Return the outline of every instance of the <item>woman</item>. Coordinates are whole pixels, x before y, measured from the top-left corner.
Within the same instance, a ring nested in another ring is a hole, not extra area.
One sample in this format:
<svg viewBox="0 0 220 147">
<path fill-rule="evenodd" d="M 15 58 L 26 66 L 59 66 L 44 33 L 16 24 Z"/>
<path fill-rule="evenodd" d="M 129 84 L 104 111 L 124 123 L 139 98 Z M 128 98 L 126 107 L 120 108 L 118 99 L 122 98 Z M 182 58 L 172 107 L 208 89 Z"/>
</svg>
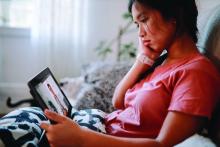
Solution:
<svg viewBox="0 0 220 147">
<path fill-rule="evenodd" d="M 200 54 L 196 46 L 197 38 L 197 8 L 194 0 L 130 0 L 129 9 L 138 28 L 139 42 L 139 51 L 140 53 L 131 69 L 117 86 L 113 98 L 113 104 L 117 110 L 104 116 L 105 128 L 106 133 L 102 133 L 81 127 L 70 119 L 47 110 L 45 111 L 45 115 L 51 120 L 58 122 L 55 124 L 41 123 L 40 127 L 46 130 L 46 135 L 49 142 L 52 147 L 69 146 L 101 147 L 114 146 L 139 147 L 143 146 L 152 147 L 172 147 L 200 130 L 211 116 L 220 95 L 217 88 L 220 84 L 219 74 L 210 61 Z M 152 72 L 143 77 L 143 75 L 152 65 L 165 49 L 168 52 L 166 60 Z"/>
<path fill-rule="evenodd" d="M 196 25 L 198 12 L 194 0 L 168 0 L 164 1 L 158 0 L 130 0 L 129 10 L 132 13 L 133 19 L 139 30 L 140 55 L 131 69 L 117 87 L 113 97 L 113 104 L 118 110 L 106 116 L 105 122 L 107 135 L 95 132 L 87 129 L 83 129 L 65 117 L 56 114 L 48 111 L 44 112 L 48 118 L 58 122 L 57 126 L 44 124 L 40 126 L 47 131 L 47 136 L 50 143 L 55 146 L 59 146 L 60 140 L 65 140 L 65 143 L 74 146 L 128 146 L 171 147 L 197 132 L 202 128 L 211 114 L 218 100 L 219 92 L 213 87 L 218 87 L 219 83 L 219 76 L 216 70 L 207 59 L 200 54 L 196 46 L 197 38 L 197 27 Z M 165 48 L 169 54 L 165 61 L 151 73 L 138 82 L 139 76 L 147 70 L 152 65 L 152 61 L 159 57 Z M 57 135 L 61 130 L 65 130 L 70 127 L 68 133 Z M 148 59 L 146 63 L 143 63 L 143 55 Z"/>
</svg>

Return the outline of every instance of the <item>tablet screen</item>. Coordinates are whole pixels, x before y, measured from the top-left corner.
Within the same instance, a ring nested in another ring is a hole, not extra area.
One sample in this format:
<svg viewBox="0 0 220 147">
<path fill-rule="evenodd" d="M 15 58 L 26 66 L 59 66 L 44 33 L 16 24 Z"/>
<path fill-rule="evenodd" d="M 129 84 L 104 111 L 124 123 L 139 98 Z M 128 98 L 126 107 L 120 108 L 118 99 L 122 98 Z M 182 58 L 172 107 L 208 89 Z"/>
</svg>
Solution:
<svg viewBox="0 0 220 147">
<path fill-rule="evenodd" d="M 60 114 L 67 114 L 68 110 L 67 103 L 66 105 L 65 98 L 59 89 L 57 85 L 53 79 L 51 75 L 50 75 L 42 82 L 35 86 L 37 91 L 40 95 L 42 98 L 44 102 L 50 110 L 52 110 Z"/>
</svg>

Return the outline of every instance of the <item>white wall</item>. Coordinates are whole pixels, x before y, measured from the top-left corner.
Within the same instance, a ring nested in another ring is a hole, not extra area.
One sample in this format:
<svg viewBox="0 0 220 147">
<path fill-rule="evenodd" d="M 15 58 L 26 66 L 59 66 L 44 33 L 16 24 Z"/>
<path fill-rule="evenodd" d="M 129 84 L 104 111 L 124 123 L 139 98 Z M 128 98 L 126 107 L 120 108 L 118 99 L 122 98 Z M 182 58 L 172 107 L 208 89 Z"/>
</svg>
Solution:
<svg viewBox="0 0 220 147">
<path fill-rule="evenodd" d="M 88 34 L 88 43 L 85 48 L 91 48 L 90 52 L 87 54 L 91 54 L 91 59 L 85 59 L 85 61 L 94 60 L 96 59 L 95 53 L 93 49 L 97 46 L 100 41 L 107 40 L 112 40 L 117 35 L 119 27 L 125 25 L 125 22 L 122 17 L 122 14 L 127 11 L 127 0 L 90 0 L 89 2 L 89 6 L 88 10 L 89 12 L 88 16 L 89 20 L 88 21 L 89 25 Z"/>
</svg>

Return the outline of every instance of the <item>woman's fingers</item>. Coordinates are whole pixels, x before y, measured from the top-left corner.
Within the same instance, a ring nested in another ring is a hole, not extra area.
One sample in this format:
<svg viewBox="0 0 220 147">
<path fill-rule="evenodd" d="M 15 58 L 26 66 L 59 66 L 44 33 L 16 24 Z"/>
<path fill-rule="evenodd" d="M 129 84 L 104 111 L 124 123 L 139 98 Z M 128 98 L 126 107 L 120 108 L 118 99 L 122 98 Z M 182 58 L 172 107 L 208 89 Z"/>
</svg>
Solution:
<svg viewBox="0 0 220 147">
<path fill-rule="evenodd" d="M 51 110 L 46 109 L 44 112 L 48 119 L 52 120 L 59 123 L 63 122 L 66 118 L 64 118 L 66 117 L 58 114 L 58 113 L 50 111 Z"/>
<path fill-rule="evenodd" d="M 50 147 L 56 147 L 52 144 L 50 144 Z"/>
<path fill-rule="evenodd" d="M 143 53 L 151 59 L 154 60 L 158 58 L 162 52 L 158 51 L 154 49 L 149 46 L 144 45 L 140 37 L 139 40 L 139 53 Z"/>
<path fill-rule="evenodd" d="M 46 131 L 48 131 L 48 130 L 50 126 L 50 125 L 46 123 L 42 123 L 41 122 L 40 127 Z"/>
</svg>

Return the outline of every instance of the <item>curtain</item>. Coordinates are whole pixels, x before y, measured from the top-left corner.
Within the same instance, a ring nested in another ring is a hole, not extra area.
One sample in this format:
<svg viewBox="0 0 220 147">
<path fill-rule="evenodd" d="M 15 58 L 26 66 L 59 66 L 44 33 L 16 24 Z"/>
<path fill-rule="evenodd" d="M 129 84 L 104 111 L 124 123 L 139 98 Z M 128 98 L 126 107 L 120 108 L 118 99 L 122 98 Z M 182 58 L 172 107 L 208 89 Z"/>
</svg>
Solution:
<svg viewBox="0 0 220 147">
<path fill-rule="evenodd" d="M 74 76 L 79 75 L 81 65 L 83 64 L 84 58 L 86 58 L 86 53 L 84 47 L 86 41 L 87 31 L 87 7 L 88 3 L 87 0 L 35 0 L 35 8 L 33 20 L 34 22 L 31 30 L 32 30 L 31 40 L 32 46 L 32 51 L 35 55 L 33 60 L 35 61 L 35 69 L 40 70 L 48 66 L 54 72 L 58 79 L 68 76 Z"/>
<path fill-rule="evenodd" d="M 30 97 L 29 90 L 26 83 L 34 76 L 46 67 L 50 67 L 56 78 L 58 80 L 64 77 L 70 77 L 79 76 L 82 65 L 93 64 L 90 62 L 95 62 L 100 59 L 95 49 L 99 45 L 101 41 L 110 41 L 115 38 L 118 32 L 118 28 L 125 23 L 121 16 L 126 10 L 127 4 L 127 0 L 118 1 L 120 0 L 33 0 L 34 4 L 34 13 L 32 16 L 32 5 L 31 8 L 31 14 L 33 23 L 32 23 L 31 28 L 21 29 L 12 28 L 5 29 L 5 34 L 0 31 L 0 98 L 4 96 L 5 97 L 11 96 L 13 98 L 18 98 Z M 115 59 L 114 56 L 110 56 L 107 60 L 109 62 Z M 136 39 L 136 34 L 134 38 Z"/>
</svg>

